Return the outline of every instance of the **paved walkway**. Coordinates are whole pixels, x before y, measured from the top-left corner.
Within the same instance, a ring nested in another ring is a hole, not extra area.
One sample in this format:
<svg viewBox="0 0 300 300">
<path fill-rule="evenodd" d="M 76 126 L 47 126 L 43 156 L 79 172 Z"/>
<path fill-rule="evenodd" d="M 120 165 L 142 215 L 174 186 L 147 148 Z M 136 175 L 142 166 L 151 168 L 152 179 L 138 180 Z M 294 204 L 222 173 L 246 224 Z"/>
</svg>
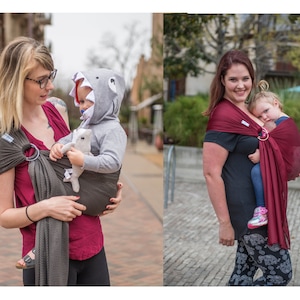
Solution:
<svg viewBox="0 0 300 300">
<path fill-rule="evenodd" d="M 203 177 L 197 177 L 186 180 L 183 175 L 186 171 L 190 173 L 190 170 L 180 168 L 176 170 L 176 176 L 173 202 L 169 201 L 167 207 L 164 211 L 164 285 L 169 286 L 225 286 L 232 272 L 235 258 L 236 246 L 232 247 L 226 247 L 218 244 L 218 223 L 212 206 L 208 197 L 206 186 Z M 293 267 L 293 279 L 288 286 L 300 286 L 300 278 L 300 196 L 299 181 L 292 184 L 289 189 L 288 212 L 287 211 L 291 238 L 291 249 L 290 253 Z"/>
<path fill-rule="evenodd" d="M 181 175 L 191 170 L 177 170 L 174 195 L 174 201 L 168 203 L 168 207 L 163 210 L 163 154 L 142 141 L 134 145 L 129 144 L 126 153 L 121 176 L 121 180 L 124 184 L 122 203 L 114 213 L 102 218 L 103 229 L 105 234 L 105 244 L 111 279 L 112 286 L 184 286 L 225 286 L 232 269 L 235 253 L 235 247 L 225 247 L 218 244 L 218 225 L 207 194 L 206 186 L 202 178 L 195 177 L 191 180 L 185 180 Z M 20 258 L 21 248 L 21 237 L 18 229 L 6 229 L 0 228 L 0 286 L 22 286 L 22 272 L 14 267 L 16 260 Z M 293 266 L 293 277 L 290 286 L 300 286 L 300 208 L 299 204 L 300 190 L 296 185 L 289 190 L 288 217 L 292 244 L 291 255 Z"/>
<path fill-rule="evenodd" d="M 161 286 L 163 282 L 162 258 L 163 248 L 163 232 L 162 228 L 163 212 L 163 154 L 157 151 L 155 147 L 149 145 L 142 141 L 134 145 L 129 144 L 125 156 L 120 180 L 124 183 L 122 203 L 115 212 L 102 218 L 102 222 L 105 238 L 106 253 L 108 261 L 112 286 Z M 22 272 L 14 267 L 16 261 L 21 257 L 21 236 L 18 229 L 8 229 L 0 228 L 0 286 L 22 286 Z"/>
</svg>

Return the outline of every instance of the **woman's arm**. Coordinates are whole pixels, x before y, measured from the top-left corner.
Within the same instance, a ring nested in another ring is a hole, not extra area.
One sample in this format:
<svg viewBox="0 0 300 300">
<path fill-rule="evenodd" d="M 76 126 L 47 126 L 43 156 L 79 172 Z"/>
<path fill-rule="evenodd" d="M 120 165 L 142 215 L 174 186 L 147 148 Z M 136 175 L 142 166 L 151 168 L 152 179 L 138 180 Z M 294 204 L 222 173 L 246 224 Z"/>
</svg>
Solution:
<svg viewBox="0 0 300 300">
<path fill-rule="evenodd" d="M 234 231 L 231 222 L 226 199 L 225 189 L 224 182 L 221 176 L 223 167 L 228 156 L 228 151 L 221 146 L 215 143 L 208 142 L 204 142 L 203 147 L 203 172 L 206 182 L 209 196 L 219 222 L 219 243 L 225 245 L 230 246 L 234 245 Z"/>
<path fill-rule="evenodd" d="M 15 170 L 14 168 L 5 172 L 0 175 L 0 187 L 1 191 L 0 196 L 0 225 L 5 228 L 21 228 L 27 226 L 32 223 L 28 218 L 25 211 L 25 207 L 21 208 L 14 208 L 14 186 Z"/>
<path fill-rule="evenodd" d="M 31 220 L 36 221 L 49 216 L 62 221 L 71 221 L 78 216 L 82 215 L 82 212 L 87 208 L 83 205 L 76 202 L 79 198 L 75 196 L 59 196 L 50 198 L 28 206 L 27 210 L 28 218 L 26 214 L 26 207 L 15 208 L 14 201 L 14 189 L 15 169 L 11 169 L 0 175 L 0 226 L 7 228 L 20 228 L 25 227 L 31 224 Z"/>
</svg>

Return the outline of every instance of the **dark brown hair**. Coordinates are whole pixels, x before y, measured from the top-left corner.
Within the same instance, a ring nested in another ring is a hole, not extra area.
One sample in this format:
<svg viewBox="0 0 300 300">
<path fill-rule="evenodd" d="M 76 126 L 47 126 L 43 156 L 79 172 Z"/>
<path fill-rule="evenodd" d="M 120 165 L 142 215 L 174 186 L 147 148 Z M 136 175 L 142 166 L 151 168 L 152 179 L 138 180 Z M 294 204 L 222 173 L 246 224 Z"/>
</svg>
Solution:
<svg viewBox="0 0 300 300">
<path fill-rule="evenodd" d="M 210 88 L 210 92 L 209 105 L 206 111 L 202 112 L 204 116 L 209 116 L 216 105 L 223 99 L 225 91 L 225 87 L 222 83 L 222 79 L 226 75 L 227 71 L 231 68 L 233 64 L 243 64 L 248 70 L 253 84 L 254 82 L 255 72 L 251 61 L 246 53 L 240 50 L 234 49 L 225 53 L 221 58 L 219 63 L 217 67 L 216 73 L 212 81 Z"/>
</svg>

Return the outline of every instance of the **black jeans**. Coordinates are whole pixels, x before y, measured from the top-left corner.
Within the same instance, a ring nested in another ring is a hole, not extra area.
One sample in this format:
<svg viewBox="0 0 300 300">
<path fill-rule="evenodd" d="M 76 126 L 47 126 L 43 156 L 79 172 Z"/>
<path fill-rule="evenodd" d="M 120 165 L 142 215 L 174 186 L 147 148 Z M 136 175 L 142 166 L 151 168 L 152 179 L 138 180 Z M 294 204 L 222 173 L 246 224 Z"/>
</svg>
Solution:
<svg viewBox="0 0 300 300">
<path fill-rule="evenodd" d="M 68 286 L 110 286 L 110 281 L 109 274 L 105 252 L 104 247 L 98 254 L 86 260 L 81 261 L 75 260 L 69 260 L 69 269 Z M 31 268 L 33 269 L 23 270 L 23 280 L 24 286 L 35 286 L 35 268 Z"/>
</svg>

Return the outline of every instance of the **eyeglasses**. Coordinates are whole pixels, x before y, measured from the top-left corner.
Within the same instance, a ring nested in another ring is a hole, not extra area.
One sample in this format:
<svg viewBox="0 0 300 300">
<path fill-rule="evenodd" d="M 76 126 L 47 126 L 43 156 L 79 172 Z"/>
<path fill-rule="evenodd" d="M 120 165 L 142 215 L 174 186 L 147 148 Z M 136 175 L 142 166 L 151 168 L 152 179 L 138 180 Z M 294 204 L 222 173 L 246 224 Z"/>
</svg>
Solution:
<svg viewBox="0 0 300 300">
<path fill-rule="evenodd" d="M 51 80 L 52 83 L 54 79 L 55 79 L 57 71 L 57 69 L 54 69 L 50 74 L 48 77 L 44 77 L 43 79 L 37 80 L 26 77 L 25 79 L 33 81 L 39 84 L 41 89 L 44 89 L 47 85 L 49 80 Z"/>
</svg>

